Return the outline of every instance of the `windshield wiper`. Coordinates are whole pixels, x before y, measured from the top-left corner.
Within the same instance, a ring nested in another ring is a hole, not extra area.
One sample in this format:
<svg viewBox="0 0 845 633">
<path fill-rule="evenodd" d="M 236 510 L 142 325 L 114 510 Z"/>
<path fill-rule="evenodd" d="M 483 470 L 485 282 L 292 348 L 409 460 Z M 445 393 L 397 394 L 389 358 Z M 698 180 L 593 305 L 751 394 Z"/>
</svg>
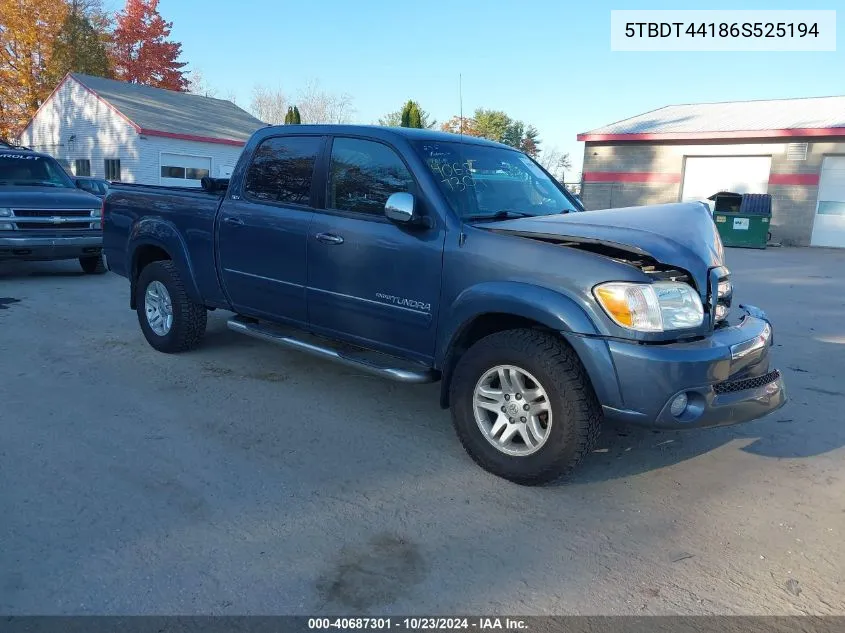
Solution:
<svg viewBox="0 0 845 633">
<path fill-rule="evenodd" d="M 527 217 L 534 217 L 534 214 L 515 210 L 504 209 L 492 214 L 482 214 L 465 216 L 464 220 L 476 221 L 481 220 L 496 220 Z"/>
</svg>

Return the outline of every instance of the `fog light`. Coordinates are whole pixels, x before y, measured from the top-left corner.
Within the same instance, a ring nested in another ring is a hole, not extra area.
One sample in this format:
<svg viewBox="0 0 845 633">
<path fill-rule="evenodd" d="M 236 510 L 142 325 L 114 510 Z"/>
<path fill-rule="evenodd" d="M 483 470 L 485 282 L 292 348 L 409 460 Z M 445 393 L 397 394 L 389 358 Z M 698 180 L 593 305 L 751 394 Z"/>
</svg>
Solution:
<svg viewBox="0 0 845 633">
<path fill-rule="evenodd" d="M 12 230 L 14 229 L 14 225 L 12 223 L 8 222 L 0 222 L 0 230 Z"/>
<path fill-rule="evenodd" d="M 685 411 L 687 407 L 688 402 L 688 398 L 686 393 L 681 393 L 673 399 L 670 405 L 670 412 L 673 416 L 678 417 L 682 415 Z"/>
</svg>

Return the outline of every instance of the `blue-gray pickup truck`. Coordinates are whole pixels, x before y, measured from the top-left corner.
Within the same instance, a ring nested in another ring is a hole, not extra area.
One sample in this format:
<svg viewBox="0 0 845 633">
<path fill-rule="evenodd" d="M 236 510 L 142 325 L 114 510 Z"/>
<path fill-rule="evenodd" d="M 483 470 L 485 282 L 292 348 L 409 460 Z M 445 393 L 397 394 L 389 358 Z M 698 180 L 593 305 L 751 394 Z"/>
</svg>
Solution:
<svg viewBox="0 0 845 633">
<path fill-rule="evenodd" d="M 494 142 L 431 131 L 360 126 L 298 126 L 266 127 L 253 134 L 229 180 L 206 179 L 201 190 L 114 184 L 105 200 L 104 245 L 109 268 L 130 281 L 130 304 L 150 345 L 161 352 L 182 352 L 198 345 L 205 331 L 207 310 L 221 309 L 235 313 L 227 322 L 232 330 L 359 368 L 386 378 L 412 383 L 441 380 L 441 406 L 450 408 L 457 435 L 471 457 L 488 471 L 521 484 L 539 484 L 566 475 L 593 447 L 604 419 L 676 429 L 732 424 L 758 418 L 776 410 L 787 401 L 781 373 L 770 365 L 772 327 L 762 310 L 734 305 L 731 280 L 715 224 L 705 205 L 690 203 L 582 212 L 580 205 L 528 155 Z"/>
<path fill-rule="evenodd" d="M 24 148 L 0 143 L 0 260 L 28 260 L 45 261 L 77 258 L 85 274 L 101 274 L 107 272 L 102 253 L 101 200 L 77 186 L 53 157 Z"/>
</svg>

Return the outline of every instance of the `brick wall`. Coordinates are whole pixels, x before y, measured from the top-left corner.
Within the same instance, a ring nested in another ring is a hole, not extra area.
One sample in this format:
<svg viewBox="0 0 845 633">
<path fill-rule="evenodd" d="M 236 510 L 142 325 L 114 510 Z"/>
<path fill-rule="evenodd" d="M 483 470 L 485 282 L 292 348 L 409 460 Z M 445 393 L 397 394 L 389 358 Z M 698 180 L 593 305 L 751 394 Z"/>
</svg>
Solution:
<svg viewBox="0 0 845 633">
<path fill-rule="evenodd" d="M 722 142 L 704 142 L 693 144 L 682 142 L 649 143 L 645 142 L 628 142 L 618 143 L 586 142 L 584 158 L 582 198 L 587 208 L 592 209 L 676 202 L 681 198 L 682 176 L 685 156 L 695 156 L 768 155 L 772 157 L 771 176 L 768 191 L 773 197 L 772 235 L 774 239 L 788 245 L 809 245 L 818 194 L 818 180 L 824 156 L 834 154 L 845 155 L 845 142 L 827 139 L 817 140 L 796 138 L 789 141 L 800 142 L 809 141 L 806 161 L 787 160 L 787 142 L 754 141 L 726 144 Z"/>
</svg>

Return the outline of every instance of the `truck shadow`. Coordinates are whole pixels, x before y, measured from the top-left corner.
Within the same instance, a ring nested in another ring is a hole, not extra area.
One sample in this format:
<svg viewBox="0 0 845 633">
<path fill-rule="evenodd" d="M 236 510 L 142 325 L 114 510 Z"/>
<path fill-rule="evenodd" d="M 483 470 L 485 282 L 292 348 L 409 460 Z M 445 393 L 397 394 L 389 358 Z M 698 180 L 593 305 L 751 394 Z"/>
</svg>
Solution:
<svg viewBox="0 0 845 633">
<path fill-rule="evenodd" d="M 738 450 L 755 456 L 779 460 L 811 458 L 845 447 L 845 431 L 834 417 L 815 419 L 806 416 L 800 411 L 801 403 L 791 402 L 764 419 L 736 426 L 684 431 L 660 431 L 637 427 L 606 426 L 595 449 L 585 460 L 580 467 L 563 485 L 592 483 L 626 478 L 669 467 L 721 450 Z"/>
<path fill-rule="evenodd" d="M 19 261 L 0 261 L 0 278 L 9 281 L 20 279 L 45 277 L 50 278 L 82 277 L 87 275 L 81 270 L 76 259 L 65 261 L 41 262 Z"/>
</svg>

